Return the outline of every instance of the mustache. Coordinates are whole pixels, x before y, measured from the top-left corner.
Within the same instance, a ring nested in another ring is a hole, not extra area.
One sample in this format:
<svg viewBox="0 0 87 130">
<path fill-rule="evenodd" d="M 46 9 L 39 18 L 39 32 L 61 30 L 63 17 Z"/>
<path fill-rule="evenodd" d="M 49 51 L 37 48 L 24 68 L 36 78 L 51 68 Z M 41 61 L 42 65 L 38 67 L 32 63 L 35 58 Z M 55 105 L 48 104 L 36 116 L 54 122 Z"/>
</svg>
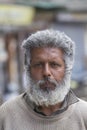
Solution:
<svg viewBox="0 0 87 130">
<path fill-rule="evenodd" d="M 57 85 L 58 83 L 56 80 L 48 78 L 49 79 L 43 79 L 38 81 L 39 86 L 40 84 L 51 83 Z"/>
<path fill-rule="evenodd" d="M 49 79 L 44 79 L 40 80 L 37 82 L 37 86 L 38 86 L 40 90 L 46 91 L 48 93 L 52 90 L 54 90 L 58 85 L 57 81 L 53 79 L 47 78 Z"/>
</svg>

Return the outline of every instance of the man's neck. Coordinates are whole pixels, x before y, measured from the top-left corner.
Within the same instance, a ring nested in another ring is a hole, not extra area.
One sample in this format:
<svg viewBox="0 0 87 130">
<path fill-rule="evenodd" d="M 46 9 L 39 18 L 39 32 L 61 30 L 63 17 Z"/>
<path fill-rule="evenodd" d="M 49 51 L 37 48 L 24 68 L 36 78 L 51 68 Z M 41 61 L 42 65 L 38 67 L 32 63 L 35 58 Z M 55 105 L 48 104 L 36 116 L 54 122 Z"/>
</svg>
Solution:
<svg viewBox="0 0 87 130">
<path fill-rule="evenodd" d="M 49 116 L 53 114 L 55 112 L 61 108 L 62 104 L 63 103 L 59 103 L 55 105 L 51 105 L 47 107 L 48 106 L 40 106 L 39 109 L 41 112 L 47 116 Z"/>
</svg>

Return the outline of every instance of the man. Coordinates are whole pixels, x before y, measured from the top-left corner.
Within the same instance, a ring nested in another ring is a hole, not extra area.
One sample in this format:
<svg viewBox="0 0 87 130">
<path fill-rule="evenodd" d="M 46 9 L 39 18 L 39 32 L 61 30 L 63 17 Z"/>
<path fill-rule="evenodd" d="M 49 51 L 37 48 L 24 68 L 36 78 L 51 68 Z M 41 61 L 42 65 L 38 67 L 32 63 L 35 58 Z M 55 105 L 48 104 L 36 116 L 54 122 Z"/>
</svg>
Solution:
<svg viewBox="0 0 87 130">
<path fill-rule="evenodd" d="M 25 67 L 27 84 L 27 88 L 26 92 L 12 100 L 5 103 L 1 106 L 0 111 L 0 130 L 87 130 L 87 104 L 84 100 L 78 99 L 70 89 L 70 82 L 72 67 L 73 67 L 74 55 L 75 46 L 73 41 L 65 34 L 59 31 L 49 30 L 42 30 L 44 31 L 39 31 L 29 37 L 23 42 L 22 47 L 24 48 L 25 58 Z"/>
</svg>

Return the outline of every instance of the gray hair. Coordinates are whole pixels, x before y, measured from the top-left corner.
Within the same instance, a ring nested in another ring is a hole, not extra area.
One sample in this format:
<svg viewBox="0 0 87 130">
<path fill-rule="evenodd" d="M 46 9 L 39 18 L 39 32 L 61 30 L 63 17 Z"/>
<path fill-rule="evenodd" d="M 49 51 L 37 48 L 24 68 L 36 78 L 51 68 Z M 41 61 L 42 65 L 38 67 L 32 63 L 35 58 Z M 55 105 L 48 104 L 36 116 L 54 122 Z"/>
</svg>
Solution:
<svg viewBox="0 0 87 130">
<path fill-rule="evenodd" d="M 30 36 L 25 40 L 24 40 L 22 44 L 22 48 L 24 48 L 25 56 L 25 67 L 29 67 L 30 63 L 30 52 L 31 48 L 38 47 L 51 47 L 62 48 L 64 52 L 64 57 L 66 69 L 67 70 L 70 72 L 73 66 L 74 56 L 75 49 L 75 45 L 73 41 L 72 41 L 70 37 L 69 37 L 63 32 L 62 32 L 55 30 L 41 30 L 43 31 L 38 31 Z"/>
</svg>

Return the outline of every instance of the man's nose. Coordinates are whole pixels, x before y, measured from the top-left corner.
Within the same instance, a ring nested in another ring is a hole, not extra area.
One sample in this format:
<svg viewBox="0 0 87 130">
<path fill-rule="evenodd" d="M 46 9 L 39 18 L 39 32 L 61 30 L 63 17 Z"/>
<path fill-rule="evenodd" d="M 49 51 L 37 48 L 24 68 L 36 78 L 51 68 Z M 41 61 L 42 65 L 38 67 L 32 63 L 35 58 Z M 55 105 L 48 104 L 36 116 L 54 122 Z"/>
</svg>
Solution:
<svg viewBox="0 0 87 130">
<path fill-rule="evenodd" d="M 44 77 L 50 77 L 51 76 L 51 72 L 49 64 L 45 64 L 47 65 L 44 65 L 43 74 Z"/>
</svg>

